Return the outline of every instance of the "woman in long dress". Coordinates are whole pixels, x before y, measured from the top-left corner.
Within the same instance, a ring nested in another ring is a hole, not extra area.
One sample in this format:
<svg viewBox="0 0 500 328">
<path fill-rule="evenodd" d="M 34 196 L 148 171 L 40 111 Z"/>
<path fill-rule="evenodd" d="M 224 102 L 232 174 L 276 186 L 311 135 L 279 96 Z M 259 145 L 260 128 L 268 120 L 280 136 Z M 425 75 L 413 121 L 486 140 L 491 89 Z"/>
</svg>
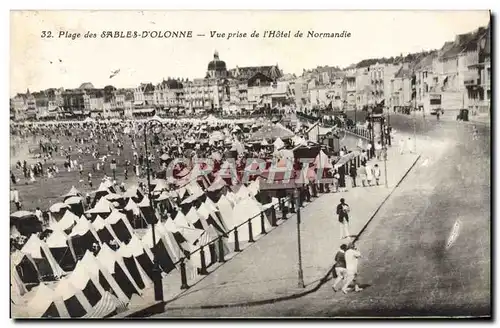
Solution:
<svg viewBox="0 0 500 328">
<path fill-rule="evenodd" d="M 346 185 L 345 176 L 346 174 L 345 169 L 345 165 L 342 165 L 342 166 L 338 168 L 339 179 L 338 180 L 339 188 L 340 192 L 342 192 L 346 191 Z"/>
</svg>

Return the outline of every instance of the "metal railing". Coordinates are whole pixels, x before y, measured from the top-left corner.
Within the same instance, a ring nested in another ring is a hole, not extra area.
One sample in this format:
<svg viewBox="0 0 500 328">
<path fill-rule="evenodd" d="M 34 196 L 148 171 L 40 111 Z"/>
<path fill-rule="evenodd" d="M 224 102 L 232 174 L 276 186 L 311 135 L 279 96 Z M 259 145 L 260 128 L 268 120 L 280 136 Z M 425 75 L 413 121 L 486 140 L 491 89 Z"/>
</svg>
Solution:
<svg viewBox="0 0 500 328">
<path fill-rule="evenodd" d="M 350 133 L 362 138 L 369 140 L 369 141 L 372 140 L 371 136 L 371 132 L 369 129 L 355 126 L 357 127 L 345 128 L 341 128 L 341 130 L 346 131 L 344 132 Z"/>
<path fill-rule="evenodd" d="M 257 218 L 260 218 L 260 235 L 267 235 L 266 224 L 267 219 L 265 214 L 268 210 L 271 215 L 271 221 L 270 225 L 273 227 L 277 227 L 277 206 L 280 211 L 282 220 L 287 220 L 288 208 L 286 205 L 287 200 L 290 206 L 290 213 L 295 213 L 294 202 L 293 196 L 283 198 L 279 198 L 279 203 L 272 206 L 233 228 L 194 250 L 188 253 L 184 253 L 183 257 L 174 263 L 175 267 L 179 266 L 181 275 L 181 289 L 189 289 L 187 275 L 186 262 L 195 254 L 199 251 L 200 257 L 200 263 L 199 267 L 193 267 L 198 270 L 198 275 L 206 275 L 210 274 L 207 270 L 210 265 L 214 264 L 214 262 L 207 265 L 205 253 L 205 249 L 210 247 L 212 245 L 216 245 L 217 251 L 217 263 L 224 263 L 226 255 L 224 245 L 224 238 L 228 238 L 232 233 L 234 237 L 234 244 L 233 253 L 237 253 L 242 251 L 240 246 L 239 233 L 244 226 L 246 226 L 248 230 L 248 243 L 255 243 L 253 225 L 252 221 Z M 303 204 L 301 200 L 299 204 Z"/>
<path fill-rule="evenodd" d="M 195 253 L 199 252 L 200 256 L 200 261 L 199 266 L 194 266 L 194 270 L 198 270 L 198 275 L 209 275 L 208 267 L 216 262 L 207 263 L 206 254 L 205 250 L 214 244 L 217 250 L 216 259 L 217 263 L 222 263 L 226 262 L 226 256 L 224 244 L 224 238 L 229 238 L 233 233 L 234 241 L 234 246 L 230 253 L 236 253 L 241 252 L 239 233 L 244 229 L 248 229 L 248 243 L 254 243 L 255 239 L 253 225 L 256 224 L 255 220 L 259 219 L 258 223 L 260 226 L 260 235 L 265 235 L 269 232 L 266 229 L 266 213 L 270 213 L 271 219 L 270 225 L 274 228 L 278 226 L 278 222 L 277 211 L 279 210 L 283 221 L 287 220 L 288 213 L 296 213 L 296 201 L 293 194 L 279 199 L 278 203 L 261 212 L 210 241 L 200 246 L 192 252 L 184 252 L 184 256 L 173 264 L 175 267 L 179 267 L 181 275 L 181 289 L 189 289 L 186 262 L 190 260 Z M 320 193 L 325 192 L 324 184 L 328 182 L 321 182 L 317 182 L 310 185 L 305 185 L 299 189 L 301 192 L 299 196 L 298 206 L 301 208 L 304 200 L 311 201 L 311 196 L 316 197 L 318 192 Z M 349 176 L 349 167 L 354 166 L 357 170 L 362 164 L 361 155 L 359 154 L 342 164 L 346 177 Z M 312 187 L 312 193 L 304 193 L 305 189 L 310 187 Z M 318 190 L 316 183 L 320 185 Z"/>
</svg>

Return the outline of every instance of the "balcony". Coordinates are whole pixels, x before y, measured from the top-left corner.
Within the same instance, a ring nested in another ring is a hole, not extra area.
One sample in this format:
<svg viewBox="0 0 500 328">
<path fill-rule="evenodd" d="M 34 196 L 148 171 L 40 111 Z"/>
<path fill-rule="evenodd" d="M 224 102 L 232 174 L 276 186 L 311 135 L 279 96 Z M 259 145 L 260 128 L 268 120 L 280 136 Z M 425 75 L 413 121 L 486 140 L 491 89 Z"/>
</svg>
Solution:
<svg viewBox="0 0 500 328">
<path fill-rule="evenodd" d="M 476 86 L 481 85 L 481 80 L 479 79 L 468 79 L 464 80 L 464 85 L 467 86 Z"/>
</svg>

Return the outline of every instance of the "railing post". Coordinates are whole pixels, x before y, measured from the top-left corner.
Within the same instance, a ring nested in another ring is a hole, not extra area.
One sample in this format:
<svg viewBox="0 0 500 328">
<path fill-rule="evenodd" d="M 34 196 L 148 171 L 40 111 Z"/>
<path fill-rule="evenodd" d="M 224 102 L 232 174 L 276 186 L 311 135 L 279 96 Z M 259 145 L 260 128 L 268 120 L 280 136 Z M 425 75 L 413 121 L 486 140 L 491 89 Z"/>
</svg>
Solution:
<svg viewBox="0 0 500 328">
<path fill-rule="evenodd" d="M 275 206 L 272 206 L 271 209 L 271 224 L 274 228 L 275 227 L 277 226 L 276 219 L 276 210 Z"/>
<path fill-rule="evenodd" d="M 224 246 L 222 236 L 219 236 L 218 242 L 219 256 L 218 261 L 219 263 L 223 263 L 225 262 L 224 255 Z"/>
<path fill-rule="evenodd" d="M 248 230 L 249 236 L 249 240 L 247 241 L 251 242 L 254 242 L 253 236 L 253 232 L 251 219 L 249 220 L 248 221 L 248 226 L 249 232 Z"/>
<path fill-rule="evenodd" d="M 260 213 L 261 225 L 261 233 L 262 235 L 267 234 L 266 230 L 265 229 L 265 217 L 264 212 L 262 212 Z"/>
<path fill-rule="evenodd" d="M 180 265 L 181 273 L 181 289 L 188 289 L 189 287 L 189 285 L 187 283 L 186 265 L 185 265 L 184 261 L 184 257 L 181 261 Z"/>
<path fill-rule="evenodd" d="M 239 239 L 238 232 L 238 228 L 235 228 L 234 233 L 234 237 L 235 241 L 234 250 L 236 252 L 240 252 L 241 250 L 239 246 Z"/>
<path fill-rule="evenodd" d="M 204 246 L 201 246 L 200 250 L 201 266 L 200 271 L 200 275 L 206 275 L 208 274 L 206 264 L 205 257 Z"/>
</svg>

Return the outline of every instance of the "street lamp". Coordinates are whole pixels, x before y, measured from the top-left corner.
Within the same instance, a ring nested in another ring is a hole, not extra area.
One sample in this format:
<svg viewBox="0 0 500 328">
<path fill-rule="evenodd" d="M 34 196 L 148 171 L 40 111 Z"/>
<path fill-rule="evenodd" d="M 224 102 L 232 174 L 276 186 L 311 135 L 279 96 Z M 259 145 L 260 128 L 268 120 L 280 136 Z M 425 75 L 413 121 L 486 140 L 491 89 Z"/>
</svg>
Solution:
<svg viewBox="0 0 500 328">
<path fill-rule="evenodd" d="M 387 168 L 387 145 L 385 132 L 385 128 L 382 128 L 382 147 L 383 151 L 384 169 L 384 177 L 385 187 L 388 188 Z M 386 122 L 381 122 L 384 123 Z M 384 125 L 383 123 L 382 126 Z"/>
<path fill-rule="evenodd" d="M 300 198 L 300 195 L 298 187 L 295 187 L 294 194 L 295 202 L 296 206 L 297 224 L 297 231 L 298 253 L 298 287 L 301 288 L 305 288 L 305 286 L 303 276 L 301 249 L 300 224 L 301 222 Z"/>
<path fill-rule="evenodd" d="M 414 131 L 413 130 L 414 137 L 414 152 L 416 153 L 417 146 L 416 143 L 417 142 L 416 139 L 416 104 L 413 110 L 414 114 L 413 117 L 414 125 L 413 123 Z M 416 103 L 416 98 L 415 100 L 415 105 Z"/>
<path fill-rule="evenodd" d="M 153 249 L 156 245 L 156 241 L 155 224 L 157 219 L 153 206 L 151 191 L 150 164 L 150 158 L 148 152 L 147 131 L 149 128 L 153 128 L 155 134 L 161 133 L 162 127 L 162 123 L 156 119 L 152 119 L 145 122 L 143 128 L 147 171 L 147 179 L 148 191 L 149 205 L 151 209 L 152 217 L 151 225 L 152 229 Z M 153 255 L 153 277 L 155 300 L 158 301 L 163 301 L 163 288 L 162 283 L 161 272 L 159 264 L 157 252 L 155 251 Z"/>
</svg>

